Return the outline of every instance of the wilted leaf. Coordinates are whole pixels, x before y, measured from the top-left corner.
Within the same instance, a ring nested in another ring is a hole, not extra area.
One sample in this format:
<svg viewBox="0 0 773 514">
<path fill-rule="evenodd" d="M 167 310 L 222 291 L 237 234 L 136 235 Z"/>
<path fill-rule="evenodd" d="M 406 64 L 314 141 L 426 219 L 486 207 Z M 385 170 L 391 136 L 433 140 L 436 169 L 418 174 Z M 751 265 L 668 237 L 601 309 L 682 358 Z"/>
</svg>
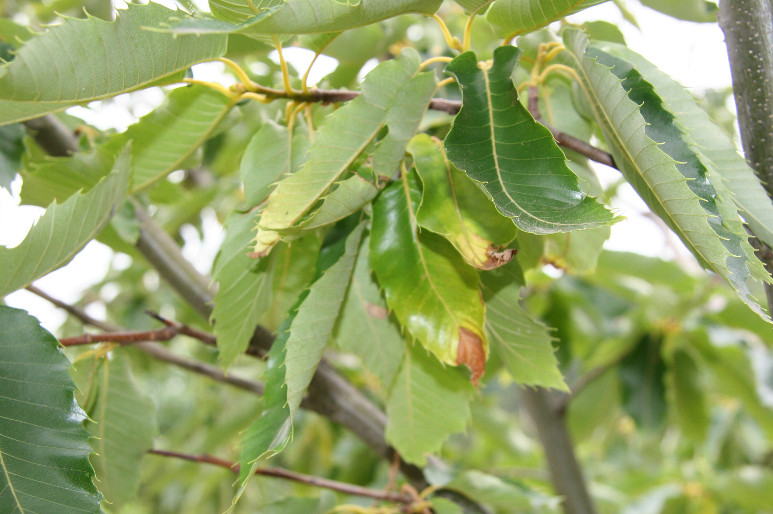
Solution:
<svg viewBox="0 0 773 514">
<path fill-rule="evenodd" d="M 419 225 L 447 238 L 470 265 L 482 269 L 492 269 L 508 262 L 516 252 L 503 247 L 516 236 L 516 229 L 512 222 L 500 214 L 486 196 L 468 177 L 453 166 L 445 157 L 442 147 L 423 133 L 414 137 L 407 149 L 413 157 L 415 166 L 423 186 L 422 198 L 417 217 Z"/>
<path fill-rule="evenodd" d="M 0 509 L 4 512 L 50 512 L 54 508 L 60 511 L 99 512 L 100 496 L 92 482 L 94 472 L 87 458 L 91 450 L 88 443 L 88 433 L 82 425 L 85 415 L 74 399 L 75 385 L 68 373 L 69 362 L 58 348 L 58 341 L 39 325 L 38 321 L 21 310 L 0 306 L 0 350 L 3 356 L 0 364 L 0 435 Z"/>
<path fill-rule="evenodd" d="M 549 130 L 535 121 L 519 101 L 511 76 L 519 54 L 515 47 L 503 46 L 495 49 L 493 65 L 479 66 L 473 53 L 467 52 L 459 56 L 446 67 L 447 71 L 455 74 L 463 89 L 463 105 L 445 141 L 448 158 L 460 169 L 484 188 L 502 214 L 511 218 L 519 229 L 534 233 L 562 232 L 608 225 L 614 222 L 612 214 L 580 190 L 576 177 L 566 165 L 564 155 L 555 142 Z"/>
<path fill-rule="evenodd" d="M 483 327 L 485 309 L 479 293 L 479 282 L 475 271 L 465 263 L 445 239 L 429 232 L 418 233 L 415 214 L 420 197 L 416 175 L 412 173 L 401 182 L 396 182 L 386 188 L 374 203 L 370 251 L 372 267 L 385 294 L 388 306 L 411 335 L 443 362 L 453 366 L 464 364 L 470 368 L 473 382 L 477 382 L 484 372 L 488 346 Z"/>
</svg>

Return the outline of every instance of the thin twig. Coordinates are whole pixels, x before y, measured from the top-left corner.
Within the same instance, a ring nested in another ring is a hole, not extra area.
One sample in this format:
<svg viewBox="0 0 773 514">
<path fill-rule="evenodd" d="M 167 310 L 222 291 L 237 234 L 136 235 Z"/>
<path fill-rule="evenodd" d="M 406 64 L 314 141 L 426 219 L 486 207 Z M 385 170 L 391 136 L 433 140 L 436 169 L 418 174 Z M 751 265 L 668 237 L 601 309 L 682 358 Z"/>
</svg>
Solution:
<svg viewBox="0 0 773 514">
<path fill-rule="evenodd" d="M 414 500 L 410 495 L 387 491 L 375 490 L 351 484 L 299 473 L 280 468 L 257 468 L 254 474 L 280 478 L 340 492 L 351 495 L 366 497 L 383 501 L 406 504 L 411 504 Z M 205 454 L 201 455 L 196 455 L 164 450 L 150 449 L 148 453 L 162 456 L 215 465 L 231 470 L 235 474 L 239 474 L 239 464 Z"/>
<path fill-rule="evenodd" d="M 117 331 L 119 328 L 107 323 L 96 319 L 90 316 L 83 310 L 77 307 L 57 299 L 49 295 L 32 284 L 31 284 L 26 287 L 27 290 L 51 303 L 56 306 L 64 310 L 79 320 L 86 325 L 93 326 L 105 331 Z"/>
</svg>

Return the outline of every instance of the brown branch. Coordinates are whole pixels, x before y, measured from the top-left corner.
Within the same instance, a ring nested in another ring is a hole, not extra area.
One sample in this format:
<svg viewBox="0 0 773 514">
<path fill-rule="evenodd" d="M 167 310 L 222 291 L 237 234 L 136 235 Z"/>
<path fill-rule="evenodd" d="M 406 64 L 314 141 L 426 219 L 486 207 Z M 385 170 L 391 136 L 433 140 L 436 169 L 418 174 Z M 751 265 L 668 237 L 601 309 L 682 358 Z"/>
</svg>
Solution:
<svg viewBox="0 0 773 514">
<path fill-rule="evenodd" d="M 142 331 L 110 331 L 100 334 L 84 334 L 80 336 L 60 339 L 60 343 L 64 346 L 71 346 L 84 345 L 105 342 L 114 342 L 124 345 L 152 341 L 167 341 L 179 335 L 185 335 L 199 340 L 210 345 L 216 345 L 216 340 L 213 335 L 185 325 L 177 324 L 165 319 L 154 313 L 148 313 L 153 317 L 165 323 L 166 327 L 161 329 Z"/>
<path fill-rule="evenodd" d="M 78 143 L 77 139 L 71 130 L 55 116 L 50 114 L 41 117 L 25 121 L 24 124 L 29 130 L 34 140 L 52 156 L 63 157 L 76 153 L 78 150 Z"/>
<path fill-rule="evenodd" d="M 415 500 L 410 495 L 387 491 L 376 490 L 351 484 L 299 473 L 280 468 L 259 468 L 255 470 L 255 475 L 260 475 L 280 478 L 356 496 L 366 497 L 378 500 L 404 504 L 411 504 Z M 205 454 L 201 455 L 194 455 L 164 450 L 150 449 L 147 453 L 195 462 L 210 464 L 228 469 L 237 475 L 239 471 L 239 464 Z"/>
</svg>

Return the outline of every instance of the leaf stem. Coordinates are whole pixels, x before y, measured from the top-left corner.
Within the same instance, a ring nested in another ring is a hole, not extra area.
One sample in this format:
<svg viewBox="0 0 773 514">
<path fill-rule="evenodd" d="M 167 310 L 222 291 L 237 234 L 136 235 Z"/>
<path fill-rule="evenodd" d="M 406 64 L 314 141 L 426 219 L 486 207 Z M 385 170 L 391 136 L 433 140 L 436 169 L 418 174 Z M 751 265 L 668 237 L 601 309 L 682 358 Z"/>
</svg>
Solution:
<svg viewBox="0 0 773 514">
<path fill-rule="evenodd" d="M 470 50 L 471 40 L 471 35 L 473 22 L 477 14 L 477 11 L 471 13 L 465 25 L 462 47 L 462 51 L 465 52 Z"/>
<path fill-rule="evenodd" d="M 290 81 L 288 67 L 283 55 L 282 44 L 278 37 L 276 35 L 272 36 L 276 50 L 277 50 L 281 68 L 284 91 L 289 95 L 293 95 L 295 93 L 291 86 Z"/>
<path fill-rule="evenodd" d="M 315 476 L 299 473 L 281 468 L 259 468 L 255 470 L 256 475 L 268 476 L 297 482 L 313 486 L 332 490 L 346 494 L 356 496 L 366 497 L 378 500 L 409 505 L 414 502 L 414 498 L 407 494 L 377 490 Z M 239 473 L 239 464 L 206 454 L 196 455 L 164 450 L 150 449 L 147 453 L 161 456 L 202 463 L 211 464 L 231 470 L 235 474 Z"/>
<path fill-rule="evenodd" d="M 442 32 L 446 42 L 449 47 L 454 50 L 462 51 L 463 47 L 460 41 L 456 37 L 452 36 L 447 26 L 442 18 L 436 14 L 432 14 L 431 16 L 438 24 Z"/>
</svg>

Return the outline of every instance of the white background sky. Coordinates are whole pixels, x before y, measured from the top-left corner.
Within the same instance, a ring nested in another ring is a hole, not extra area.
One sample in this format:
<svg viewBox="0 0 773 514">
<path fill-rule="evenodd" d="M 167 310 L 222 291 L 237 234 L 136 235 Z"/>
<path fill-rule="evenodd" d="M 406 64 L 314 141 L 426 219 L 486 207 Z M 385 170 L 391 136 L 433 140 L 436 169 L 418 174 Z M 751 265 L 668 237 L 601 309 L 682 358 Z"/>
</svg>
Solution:
<svg viewBox="0 0 773 514">
<path fill-rule="evenodd" d="M 618 9 L 610 1 L 569 17 L 572 22 L 601 19 L 617 24 L 623 31 L 629 47 L 643 55 L 685 86 L 697 90 L 728 87 L 731 81 L 723 35 L 717 25 L 681 22 L 641 6 L 636 0 L 630 0 L 626 3 L 638 20 L 641 30 L 624 21 Z M 620 200 L 612 204 L 627 219 L 613 226 L 612 236 L 605 246 L 610 249 L 631 251 L 651 255 L 690 260 L 674 235 L 669 236 L 654 220 L 641 215 L 649 210 L 630 187 L 623 187 Z M 37 281 L 36 286 L 69 303 L 77 300 L 81 292 L 103 278 L 113 254 L 109 248 L 93 241 L 65 267 Z M 159 90 L 148 90 L 130 95 L 123 95 L 107 106 L 97 102 L 88 106 L 72 108 L 69 112 L 102 129 L 115 128 L 122 130 L 159 104 L 165 96 Z M 13 195 L 0 189 L 0 244 L 11 247 L 20 243 L 42 211 L 39 207 L 19 206 L 18 194 L 21 183 L 17 180 L 13 185 Z M 191 258 L 202 272 L 208 272 L 222 236 L 214 215 L 205 216 L 203 241 L 192 227 L 184 227 L 185 255 Z M 37 317 L 48 330 L 55 332 L 65 317 L 63 313 L 27 291 L 20 291 L 5 297 L 8 305 L 25 309 Z M 195 76 L 212 80 L 224 80 L 221 63 L 197 65 Z M 599 169 L 600 178 L 606 185 L 620 177 L 615 170 Z M 100 318 L 104 316 L 104 307 L 93 305 L 90 314 Z M 325 71 L 325 63 L 318 61 L 315 68 L 318 80 Z M 100 294 L 107 303 L 115 293 L 104 289 Z M 126 267 L 130 263 L 127 256 L 119 255 L 117 263 Z M 306 69 L 303 62 L 297 62 L 296 69 Z M 174 5 L 171 0 L 158 1 L 168 6 Z M 295 58 L 305 62 L 306 57 L 301 53 Z M 124 7 L 121 0 L 114 0 L 115 6 Z"/>
</svg>

